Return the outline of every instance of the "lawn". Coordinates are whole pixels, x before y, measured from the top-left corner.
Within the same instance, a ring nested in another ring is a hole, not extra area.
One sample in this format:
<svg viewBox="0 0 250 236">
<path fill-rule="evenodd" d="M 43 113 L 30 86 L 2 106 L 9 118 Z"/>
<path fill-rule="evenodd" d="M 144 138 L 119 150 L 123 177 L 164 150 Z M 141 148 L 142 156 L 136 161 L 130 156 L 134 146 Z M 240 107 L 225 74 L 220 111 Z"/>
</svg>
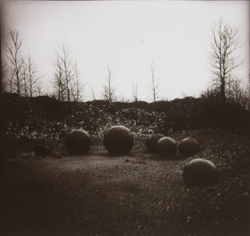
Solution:
<svg viewBox="0 0 250 236">
<path fill-rule="evenodd" d="M 145 140 L 141 138 L 136 138 L 133 149 L 128 156 L 110 156 L 103 146 L 102 141 L 95 138 L 91 149 L 87 155 L 81 156 L 71 156 L 66 153 L 60 158 L 50 157 L 42 158 L 22 153 L 18 156 L 5 158 L 2 170 L 2 181 L 1 230 L 4 236 L 55 236 L 59 235 L 76 236 L 100 236 L 139 235 L 146 236 L 205 235 L 218 236 L 229 235 L 246 236 L 250 234 L 250 139 L 221 130 L 193 130 L 173 132 L 168 135 L 179 142 L 188 135 L 194 137 L 199 141 L 201 148 L 200 152 L 192 157 L 185 159 L 177 155 L 176 159 L 168 160 L 160 158 L 156 155 L 148 153 L 144 144 Z M 199 157 L 208 159 L 216 165 L 220 173 L 220 181 L 215 185 L 203 189 L 189 188 L 184 185 L 182 178 L 183 168 L 188 161 Z"/>
</svg>

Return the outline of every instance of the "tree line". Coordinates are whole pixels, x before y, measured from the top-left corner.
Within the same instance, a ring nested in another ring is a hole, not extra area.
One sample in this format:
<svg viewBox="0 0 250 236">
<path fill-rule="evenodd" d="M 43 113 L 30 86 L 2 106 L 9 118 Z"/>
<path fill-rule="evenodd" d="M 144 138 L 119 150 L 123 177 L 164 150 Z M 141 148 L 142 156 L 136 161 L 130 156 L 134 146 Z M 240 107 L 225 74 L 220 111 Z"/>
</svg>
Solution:
<svg viewBox="0 0 250 236">
<path fill-rule="evenodd" d="M 249 106 L 250 87 L 247 89 L 242 83 L 235 73 L 234 73 L 236 69 L 241 67 L 244 61 L 239 58 L 235 53 L 238 48 L 240 48 L 239 41 L 239 28 L 232 27 L 225 23 L 220 19 L 211 29 L 212 33 L 211 50 L 208 57 L 211 66 L 211 70 L 214 75 L 212 79 L 212 85 L 202 95 L 214 98 L 221 102 L 235 103 L 245 108 Z M 250 73 L 249 75 L 249 85 L 250 83 Z"/>
<path fill-rule="evenodd" d="M 2 87 L 2 93 L 16 93 L 21 96 L 27 97 L 31 97 L 44 95 L 44 94 L 41 78 L 45 77 L 39 73 L 36 65 L 35 65 L 31 56 L 23 56 L 21 48 L 22 44 L 22 41 L 19 36 L 19 32 L 16 30 L 10 30 L 11 42 L 4 45 L 4 52 L 6 60 L 1 59 Z M 53 90 L 51 94 L 47 94 L 61 101 L 82 101 L 83 86 L 80 80 L 80 72 L 78 71 L 77 62 L 73 63 L 73 58 L 70 57 L 69 50 L 67 44 L 58 44 L 56 49 L 54 47 L 54 58 L 53 62 L 55 69 L 51 83 Z"/>
<path fill-rule="evenodd" d="M 11 43 L 6 43 L 4 48 L 6 53 L 5 53 L 8 63 L 1 59 L 2 86 L 2 92 L 5 93 L 5 92 L 16 93 L 23 96 L 28 97 L 38 96 L 41 95 L 41 91 L 42 89 L 40 81 L 42 77 L 39 73 L 36 66 L 34 64 L 31 56 L 29 55 L 25 57 L 21 55 L 21 51 L 22 41 L 20 40 L 18 31 L 10 31 Z"/>
<path fill-rule="evenodd" d="M 235 72 L 244 62 L 236 55 L 236 51 L 239 47 L 239 28 L 232 27 L 220 19 L 211 29 L 211 50 L 208 56 L 208 60 L 210 64 L 213 75 L 211 79 L 211 84 L 205 91 L 201 92 L 201 97 L 205 97 L 215 99 L 221 102 L 235 103 L 245 108 L 249 107 L 249 97 L 250 91 L 242 83 Z M 1 60 L 2 86 L 2 93 L 8 92 L 27 97 L 40 96 L 44 94 L 41 80 L 44 76 L 40 74 L 30 55 L 23 57 L 21 49 L 22 41 L 17 30 L 10 31 L 11 43 L 5 43 L 4 50 L 6 56 L 5 60 Z M 56 44 L 54 51 L 53 63 L 55 68 L 51 83 L 54 91 L 49 95 L 61 101 L 83 101 L 85 84 L 82 82 L 77 64 L 70 55 L 70 51 L 67 43 Z M 104 100 L 113 101 L 117 100 L 113 83 L 112 71 L 109 65 L 107 65 L 107 75 L 103 87 L 102 96 Z M 159 84 L 155 74 L 155 67 L 152 61 L 150 65 L 151 78 L 150 82 L 151 96 L 154 102 L 158 101 L 159 88 Z M 139 101 L 138 94 L 137 84 L 132 84 L 132 94 L 134 101 Z M 92 99 L 95 100 L 95 95 L 91 86 Z M 249 84 L 250 82 L 250 73 L 249 75 Z"/>
</svg>

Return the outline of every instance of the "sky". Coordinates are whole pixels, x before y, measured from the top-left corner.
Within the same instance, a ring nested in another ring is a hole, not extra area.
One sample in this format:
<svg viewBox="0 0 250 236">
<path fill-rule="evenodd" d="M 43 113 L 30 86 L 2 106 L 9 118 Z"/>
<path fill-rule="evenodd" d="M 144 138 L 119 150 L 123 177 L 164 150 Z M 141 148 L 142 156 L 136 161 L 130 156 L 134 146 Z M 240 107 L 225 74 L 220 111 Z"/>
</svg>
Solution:
<svg viewBox="0 0 250 236">
<path fill-rule="evenodd" d="M 3 1 L 1 12 L 2 17 L 1 32 L 2 45 L 10 40 L 9 35 L 9 30 L 18 30 L 22 43 L 22 54 L 31 56 L 39 72 L 43 76 L 42 81 L 46 93 L 52 92 L 51 83 L 55 69 L 53 62 L 55 58 L 54 51 L 58 44 L 67 43 L 72 59 L 77 63 L 81 81 L 85 84 L 84 93 L 84 101 L 93 100 L 91 87 L 96 99 L 103 99 L 103 88 L 108 75 L 107 65 L 112 72 L 112 85 L 115 89 L 115 95 L 120 99 L 132 100 L 133 86 L 137 86 L 138 99 L 149 102 L 153 100 L 150 65 L 154 65 L 154 74 L 158 87 L 157 91 L 159 100 L 165 99 L 170 100 L 187 96 L 198 97 L 202 91 L 206 90 L 212 79 L 211 69 L 208 58 L 211 47 L 211 27 L 221 18 L 232 27 L 239 27 L 240 43 L 241 47 L 237 52 L 241 59 L 245 60 L 243 65 L 236 73 L 243 83 L 247 84 L 249 67 L 249 1 L 229 1 L 143 1 L 84 1 L 80 2 L 60 1 L 55 2 L 45 1 Z"/>
</svg>

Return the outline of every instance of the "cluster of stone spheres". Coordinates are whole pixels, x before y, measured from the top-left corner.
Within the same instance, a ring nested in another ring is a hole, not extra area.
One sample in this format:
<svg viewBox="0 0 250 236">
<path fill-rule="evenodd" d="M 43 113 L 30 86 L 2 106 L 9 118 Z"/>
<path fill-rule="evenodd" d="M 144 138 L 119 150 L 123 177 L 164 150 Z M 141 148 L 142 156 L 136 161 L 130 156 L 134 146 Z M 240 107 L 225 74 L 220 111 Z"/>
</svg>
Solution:
<svg viewBox="0 0 250 236">
<path fill-rule="evenodd" d="M 170 137 L 167 137 L 162 134 L 153 134 L 145 140 L 146 149 L 151 153 L 156 153 L 161 157 L 167 159 L 175 159 L 178 149 L 181 156 L 186 158 L 194 155 L 198 153 L 200 148 L 198 141 L 194 138 L 185 138 L 178 144 L 175 140 Z M 215 166 L 211 161 L 201 158 L 196 158 L 187 163 L 184 167 L 182 176 L 185 184 L 189 187 L 197 187 L 201 188 L 210 186 L 218 182 L 219 178 L 218 171 Z M 104 146 L 109 153 L 114 156 L 128 155 L 131 150 L 132 150 L 134 141 L 132 132 L 124 126 L 118 125 L 112 127 L 105 132 L 103 142 Z M 89 150 L 91 146 L 91 137 L 85 130 L 73 130 L 66 138 L 65 143 L 66 147 L 70 154 L 77 155 L 86 154 Z"/>
</svg>

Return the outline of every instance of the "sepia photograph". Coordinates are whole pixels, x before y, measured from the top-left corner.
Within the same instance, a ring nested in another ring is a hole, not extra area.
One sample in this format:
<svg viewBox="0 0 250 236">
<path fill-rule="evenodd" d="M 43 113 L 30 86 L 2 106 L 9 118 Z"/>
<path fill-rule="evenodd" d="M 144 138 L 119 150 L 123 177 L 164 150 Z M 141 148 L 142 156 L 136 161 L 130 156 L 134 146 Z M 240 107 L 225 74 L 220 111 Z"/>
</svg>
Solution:
<svg viewBox="0 0 250 236">
<path fill-rule="evenodd" d="M 250 236 L 250 14 L 250 1 L 122 1 L 12 1 L 2 0 L 0 4 L 1 40 L 1 183 L 0 231 L 2 236 L 226 236 Z"/>
</svg>

